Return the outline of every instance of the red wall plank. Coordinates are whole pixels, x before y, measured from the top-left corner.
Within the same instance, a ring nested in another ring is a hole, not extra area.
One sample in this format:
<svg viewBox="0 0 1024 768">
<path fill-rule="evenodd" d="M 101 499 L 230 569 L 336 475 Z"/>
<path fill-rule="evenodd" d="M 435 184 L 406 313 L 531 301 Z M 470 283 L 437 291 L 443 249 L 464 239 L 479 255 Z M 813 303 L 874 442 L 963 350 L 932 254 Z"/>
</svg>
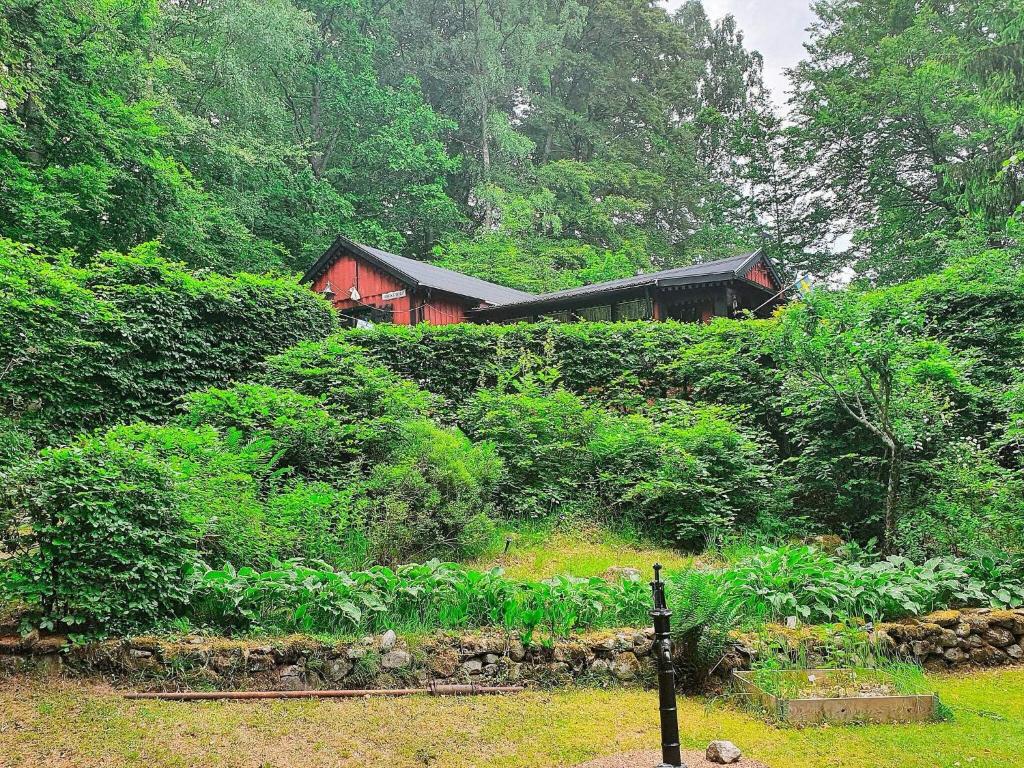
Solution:
<svg viewBox="0 0 1024 768">
<path fill-rule="evenodd" d="M 334 305 L 341 313 L 359 307 L 370 306 L 380 308 L 391 305 L 392 311 L 390 322 L 401 325 L 415 324 L 420 321 L 435 325 L 444 325 L 466 322 L 466 305 L 453 298 L 426 297 L 425 292 L 419 292 L 370 264 L 349 254 L 342 254 L 324 273 L 314 280 L 312 287 L 314 291 L 322 292 L 329 281 L 335 296 Z M 383 294 L 403 290 L 407 291 L 405 297 L 383 300 Z M 352 287 L 357 287 L 360 298 L 357 302 L 349 298 Z"/>
<path fill-rule="evenodd" d="M 770 290 L 773 290 L 778 288 L 766 266 L 763 262 L 759 261 L 744 275 L 745 278 Z"/>
<path fill-rule="evenodd" d="M 445 325 L 466 322 L 466 305 L 451 299 L 446 299 L 435 296 L 423 300 L 423 321 L 432 325 Z"/>
</svg>

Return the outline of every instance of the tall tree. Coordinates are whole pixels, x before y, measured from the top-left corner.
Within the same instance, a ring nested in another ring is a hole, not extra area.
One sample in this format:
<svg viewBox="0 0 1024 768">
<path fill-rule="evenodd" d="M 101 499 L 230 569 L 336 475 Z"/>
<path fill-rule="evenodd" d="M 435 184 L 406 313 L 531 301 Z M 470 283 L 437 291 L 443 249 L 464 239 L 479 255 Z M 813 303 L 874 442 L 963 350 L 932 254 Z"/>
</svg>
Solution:
<svg viewBox="0 0 1024 768">
<path fill-rule="evenodd" d="M 945 261 L 944 242 L 979 230 L 996 245 L 1005 237 L 1007 218 L 1018 213 L 1024 196 L 1019 151 L 1024 132 L 1021 104 L 1019 57 L 1024 52 L 1019 3 L 1014 0 L 986 0 L 982 3 L 897 0 L 822 0 L 813 4 L 819 20 L 812 26 L 807 58 L 794 71 L 793 117 L 799 128 L 800 155 L 811 163 L 804 173 L 805 191 L 824 190 L 831 222 L 818 233 L 820 242 L 854 231 L 852 246 L 842 260 L 854 263 L 860 273 L 877 281 L 893 282 L 934 270 Z"/>
<path fill-rule="evenodd" d="M 776 349 L 790 387 L 799 394 L 800 408 L 815 410 L 827 405 L 845 415 L 857 429 L 865 431 L 883 449 L 885 486 L 881 531 L 883 548 L 888 552 L 894 543 L 901 509 L 905 469 L 913 451 L 927 444 L 950 409 L 950 394 L 960 381 L 955 359 L 944 345 L 924 336 L 925 316 L 919 307 L 884 293 L 859 293 L 853 291 L 834 294 L 817 292 L 809 299 L 782 312 Z M 805 436 L 810 441 L 834 438 L 831 434 Z M 808 453 L 814 453 L 810 444 L 803 446 Z"/>
<path fill-rule="evenodd" d="M 457 161 L 446 153 L 442 137 L 455 126 L 425 105 L 416 82 L 406 77 L 388 83 L 387 69 L 392 47 L 386 24 L 372 4 L 358 0 L 193 1 L 171 5 L 164 19 L 166 49 L 180 66 L 171 70 L 166 84 L 198 130 L 188 148 L 194 164 L 211 170 L 210 182 L 251 212 L 253 229 L 285 246 L 297 268 L 307 265 L 340 231 L 383 248 L 422 250 L 458 223 L 461 215 L 445 191 L 446 178 L 458 168 Z"/>
</svg>

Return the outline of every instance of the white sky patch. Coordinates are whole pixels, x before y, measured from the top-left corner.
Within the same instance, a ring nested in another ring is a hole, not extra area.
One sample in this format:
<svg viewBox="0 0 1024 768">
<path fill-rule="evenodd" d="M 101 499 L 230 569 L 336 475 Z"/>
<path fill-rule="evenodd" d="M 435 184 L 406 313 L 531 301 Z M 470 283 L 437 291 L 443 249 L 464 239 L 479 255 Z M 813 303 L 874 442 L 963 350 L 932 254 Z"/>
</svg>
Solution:
<svg viewBox="0 0 1024 768">
<path fill-rule="evenodd" d="M 774 103 L 781 108 L 785 106 L 788 83 L 784 70 L 794 66 L 806 54 L 803 45 L 808 36 L 806 30 L 815 17 L 810 8 L 810 0 L 703 0 L 703 4 L 710 19 L 716 21 L 729 14 L 733 15 L 744 34 L 745 47 L 759 51 L 764 59 L 764 78 L 766 86 L 771 90 Z M 682 0 L 667 0 L 666 6 L 672 13 L 682 4 Z"/>
</svg>

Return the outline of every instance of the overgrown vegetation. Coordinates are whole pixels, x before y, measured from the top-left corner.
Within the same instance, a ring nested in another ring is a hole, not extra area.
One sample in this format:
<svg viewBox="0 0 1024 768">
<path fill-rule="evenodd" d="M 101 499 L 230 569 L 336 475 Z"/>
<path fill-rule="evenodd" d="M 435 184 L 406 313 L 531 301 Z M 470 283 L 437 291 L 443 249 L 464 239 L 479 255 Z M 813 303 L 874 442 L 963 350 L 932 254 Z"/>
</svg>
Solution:
<svg viewBox="0 0 1024 768">
<path fill-rule="evenodd" d="M 299 343 L 257 365 L 244 380 L 171 396 L 175 382 L 160 381 L 164 400 L 144 410 L 96 396 L 105 411 L 152 419 L 176 410 L 167 424 L 138 422 L 97 431 L 34 457 L 26 438 L 53 440 L 56 433 L 29 429 L 52 412 L 15 413 L 8 425 L 16 439 L 4 483 L 6 591 L 33 607 L 43 624 L 93 633 L 146 627 L 194 615 L 195 584 L 209 564 L 229 563 L 248 580 L 293 560 L 311 576 L 430 560 L 469 560 L 493 546 L 496 525 L 590 521 L 692 553 L 740 536 L 769 543 L 835 533 L 864 545 L 876 536 L 885 555 L 836 558 L 801 547 L 777 547 L 753 554 L 712 577 L 705 595 L 738 615 L 820 621 L 912 615 L 950 604 L 1019 605 L 1023 599 L 1019 559 L 1024 532 L 1017 375 L 1005 371 L 1004 351 L 960 331 L 947 292 L 1004 302 L 1004 310 L 970 317 L 987 343 L 1018 344 L 1005 318 L 1016 314 L 1022 273 L 994 252 L 924 281 L 892 289 L 816 294 L 769 321 L 719 321 L 706 326 L 643 323 L 394 329 L 351 332 Z M 249 619 L 224 620 L 230 630 L 303 627 L 293 602 L 330 605 L 311 622 L 322 631 L 356 631 L 391 621 L 360 609 L 356 622 L 337 609 L 335 591 L 320 587 L 304 597 L 293 573 L 260 598 Z M 695 668 L 720 612 L 691 604 Z M 107 551 L 99 521 L 108 513 L 125 538 L 121 551 Z M 97 527 L 68 542 L 63 532 L 95 515 Z M 117 259 L 158 270 L 171 267 L 139 255 Z M 128 582 L 100 577 L 135 562 Z M 162 500 L 152 515 L 130 502 L 143 497 Z M 579 621 L 600 624 L 619 609 L 612 599 L 600 617 Z M 439 610 L 418 620 L 448 626 Z M 232 375 L 221 365 L 194 378 Z M 87 456 L 62 472 L 67 456 Z M 402 609 L 392 620 L 415 623 Z"/>
<path fill-rule="evenodd" d="M 329 305 L 288 279 L 242 274 L 231 277 L 190 271 L 161 257 L 155 244 L 145 244 L 126 254 L 107 252 L 95 256 L 63 252 L 50 257 L 29 246 L 0 238 L 0 401 L 4 452 L 12 449 L 12 440 L 33 438 L 42 443 L 67 440 L 73 433 L 134 418 L 163 419 L 172 414 L 181 395 L 212 385 L 223 386 L 247 373 L 263 359 L 308 338 L 322 338 L 336 327 Z"/>
<path fill-rule="evenodd" d="M 1024 548 L 1024 273 L 1021 261 L 1021 26 L 1013 3 L 899 4 L 845 0 L 817 3 L 805 60 L 794 69 L 789 119 L 776 114 L 733 18 L 711 23 L 699 1 L 669 11 L 648 0 L 309 3 L 302 0 L 179 2 L 13 0 L 0 13 L 0 235 L 0 313 L 0 590 L 24 604 L 38 626 L 86 634 L 146 630 L 178 620 L 233 631 L 366 631 L 385 626 L 492 624 L 552 635 L 635 617 L 639 587 L 570 581 L 523 584 L 453 566 L 407 566 L 436 558 L 466 561 L 492 550 L 497 525 L 545 526 L 580 520 L 692 554 L 739 538 L 772 546 L 678 579 L 683 637 L 698 678 L 728 625 L 754 617 L 885 618 L 963 602 L 1013 606 L 1022 600 L 1019 554 Z M 787 277 L 802 269 L 854 279 L 845 290 L 818 289 L 768 320 L 382 328 L 338 334 L 332 308 L 293 279 L 338 233 L 536 292 L 764 247 Z M 853 542 L 840 557 L 792 544 L 821 533 Z"/>
</svg>

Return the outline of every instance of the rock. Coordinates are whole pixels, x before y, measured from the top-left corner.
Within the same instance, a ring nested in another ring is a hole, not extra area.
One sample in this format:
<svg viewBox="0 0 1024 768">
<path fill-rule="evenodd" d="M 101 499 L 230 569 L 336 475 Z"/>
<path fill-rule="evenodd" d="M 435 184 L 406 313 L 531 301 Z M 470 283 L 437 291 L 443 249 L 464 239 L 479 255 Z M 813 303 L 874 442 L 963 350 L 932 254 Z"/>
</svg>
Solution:
<svg viewBox="0 0 1024 768">
<path fill-rule="evenodd" d="M 990 644 L 997 647 L 1004 647 L 1014 643 L 1015 639 L 1014 635 L 1008 630 L 999 626 L 992 626 L 983 633 L 983 638 Z"/>
<path fill-rule="evenodd" d="M 736 745 L 729 741 L 721 740 L 717 740 L 711 742 L 707 748 L 706 753 L 706 759 L 711 762 L 719 764 L 729 764 L 734 763 L 740 760 L 742 756 L 742 752 Z"/>
<path fill-rule="evenodd" d="M 610 582 L 633 581 L 640 582 L 642 578 L 640 570 L 632 567 L 616 566 L 611 566 L 602 574 L 601 578 Z"/>
<path fill-rule="evenodd" d="M 498 665 L 494 663 L 486 664 L 483 668 L 482 673 L 487 676 L 492 677 L 496 675 L 499 669 Z"/>
<path fill-rule="evenodd" d="M 636 656 L 628 651 L 617 655 L 611 665 L 612 674 L 618 679 L 622 681 L 626 681 L 634 679 L 640 670 L 640 664 Z"/>
<path fill-rule="evenodd" d="M 958 644 L 959 640 L 955 632 L 949 629 L 943 629 L 939 638 L 939 644 L 944 648 L 955 648 Z"/>
<path fill-rule="evenodd" d="M 381 637 L 381 641 L 380 645 L 382 650 L 386 652 L 393 649 L 397 641 L 397 634 L 392 630 L 387 630 Z"/>
<path fill-rule="evenodd" d="M 8 654 L 12 655 L 21 652 L 25 647 L 20 636 L 16 635 L 8 635 L 6 636 L 0 636 L 0 654 Z"/>
<path fill-rule="evenodd" d="M 308 689 L 305 674 L 303 669 L 295 664 L 281 668 L 280 677 L 281 686 L 282 690 L 287 690 L 296 691 Z"/>
<path fill-rule="evenodd" d="M 1013 610 L 1000 610 L 992 611 L 988 616 L 990 625 L 997 625 L 1007 629 L 1016 634 L 1024 632 L 1024 616 Z"/>
<path fill-rule="evenodd" d="M 486 653 L 503 654 L 505 649 L 505 639 L 501 636 L 482 635 L 465 637 L 461 638 L 461 649 L 464 655 L 471 656 L 481 655 Z"/>
<path fill-rule="evenodd" d="M 966 640 L 968 647 L 972 649 L 979 649 L 984 647 L 985 643 L 981 636 L 973 634 L 967 637 Z"/>
<path fill-rule="evenodd" d="M 638 656 L 649 654 L 653 646 L 653 635 L 649 635 L 644 632 L 638 632 L 633 635 L 632 643 L 633 651 Z"/>
<path fill-rule="evenodd" d="M 960 622 L 960 611 L 954 610 L 946 610 L 932 613 L 925 617 L 928 622 L 936 624 L 944 628 L 955 628 Z"/>
<path fill-rule="evenodd" d="M 385 669 L 398 669 L 410 666 L 412 660 L 411 656 L 407 651 L 401 650 L 392 650 L 385 654 L 381 659 L 381 667 Z"/>
<path fill-rule="evenodd" d="M 989 624 L 987 617 L 979 613 L 969 614 L 962 614 L 962 621 L 970 626 L 972 631 L 978 633 L 982 632 L 988 628 Z"/>
<path fill-rule="evenodd" d="M 236 660 L 234 656 L 227 652 L 215 653 L 209 658 L 209 666 L 219 673 L 227 673 L 234 669 L 236 664 Z"/>
<path fill-rule="evenodd" d="M 968 654 L 963 650 L 957 647 L 947 648 L 944 654 L 945 659 L 954 664 L 961 664 L 967 661 L 969 658 Z"/>
<path fill-rule="evenodd" d="M 960 638 L 964 638 L 968 637 L 971 633 L 971 626 L 965 623 L 959 623 L 955 628 L 955 634 Z"/>
<path fill-rule="evenodd" d="M 970 653 L 971 660 L 976 663 L 982 665 L 993 665 L 1004 664 L 1009 658 L 1006 653 L 999 649 L 989 646 L 973 649 Z"/>
<path fill-rule="evenodd" d="M 460 656 L 456 650 L 452 648 L 440 648 L 427 656 L 427 661 L 428 667 L 433 676 L 437 677 L 446 678 L 454 677 L 460 668 L 461 662 Z"/>
<path fill-rule="evenodd" d="M 932 643 L 924 640 L 915 640 L 910 644 L 913 655 L 919 658 L 924 658 L 931 654 L 933 648 Z"/>
<path fill-rule="evenodd" d="M 483 660 L 484 665 L 491 665 L 496 664 L 501 657 L 499 655 L 492 653 L 488 653 L 484 655 Z"/>
<path fill-rule="evenodd" d="M 1020 661 L 1024 656 L 1024 649 L 1022 649 L 1021 645 L 1014 643 L 1004 648 L 1004 651 L 1011 660 Z"/>
<path fill-rule="evenodd" d="M 526 656 L 526 648 L 520 641 L 516 640 L 511 643 L 508 650 L 508 657 L 514 662 L 522 662 Z"/>
<path fill-rule="evenodd" d="M 608 660 L 600 658 L 596 658 L 592 663 L 590 667 L 591 672 L 595 674 L 605 674 L 610 672 L 613 664 Z"/>
<path fill-rule="evenodd" d="M 333 683 L 339 683 L 348 675 L 352 668 L 352 663 L 346 659 L 340 658 L 336 658 L 331 660 L 325 665 L 324 672 L 326 679 Z"/>
<path fill-rule="evenodd" d="M 272 653 L 259 653 L 251 652 L 244 658 L 246 671 L 251 673 L 271 671 L 275 665 L 274 659 Z"/>
<path fill-rule="evenodd" d="M 478 659 L 471 659 L 462 663 L 462 669 L 467 673 L 471 675 L 478 674 L 482 671 L 483 663 Z"/>
</svg>

